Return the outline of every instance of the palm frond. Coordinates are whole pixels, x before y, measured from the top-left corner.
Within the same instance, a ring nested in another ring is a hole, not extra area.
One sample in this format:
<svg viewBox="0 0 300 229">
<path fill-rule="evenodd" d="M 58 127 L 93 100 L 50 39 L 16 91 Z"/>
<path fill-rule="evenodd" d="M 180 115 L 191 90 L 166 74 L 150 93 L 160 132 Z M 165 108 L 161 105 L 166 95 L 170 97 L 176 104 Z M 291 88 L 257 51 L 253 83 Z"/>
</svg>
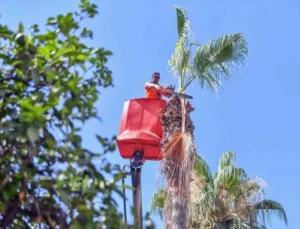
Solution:
<svg viewBox="0 0 300 229">
<path fill-rule="evenodd" d="M 249 180 L 249 178 L 247 174 L 243 168 L 238 168 L 240 175 L 240 179 L 242 184 L 248 182 Z"/>
<path fill-rule="evenodd" d="M 175 46 L 175 49 L 168 63 L 170 67 L 174 74 L 174 75 L 178 74 L 179 76 L 179 87 L 181 88 L 183 85 L 183 80 L 186 70 L 188 69 L 190 53 L 189 50 L 189 43 L 191 28 L 190 22 L 187 17 L 186 12 L 182 9 L 176 6 L 175 6 L 177 18 L 178 40 Z"/>
<path fill-rule="evenodd" d="M 162 219 L 163 219 L 163 211 L 165 206 L 165 202 L 167 197 L 167 192 L 162 188 L 160 189 L 158 189 L 153 195 L 151 199 L 150 213 L 158 216 Z"/>
<path fill-rule="evenodd" d="M 184 37 L 190 28 L 190 23 L 187 17 L 187 15 L 186 11 L 181 8 L 177 6 L 175 6 L 176 14 L 177 18 L 177 22 L 178 36 L 180 39 L 183 35 Z"/>
<path fill-rule="evenodd" d="M 237 34 L 224 35 L 221 37 L 215 40 L 209 41 L 206 47 L 206 45 L 202 46 L 203 49 L 207 49 L 207 55 L 208 61 L 212 64 L 216 65 L 217 64 L 226 64 L 224 67 L 228 65 L 232 67 L 235 65 L 244 65 L 246 55 L 248 55 L 248 50 L 247 43 L 242 33 L 235 33 Z"/>
<path fill-rule="evenodd" d="M 214 181 L 214 187 L 217 189 L 221 188 L 230 191 L 228 192 L 232 192 L 236 190 L 239 185 L 240 181 L 240 175 L 239 171 L 236 167 L 232 165 L 229 165 L 225 167 L 220 171 L 219 171 L 215 180 Z"/>
<path fill-rule="evenodd" d="M 184 160 L 185 152 L 186 152 L 191 149 L 190 148 L 192 143 L 192 139 L 190 134 L 188 133 L 175 133 L 172 137 L 172 138 L 166 146 L 164 150 L 164 158 L 169 159 L 173 159 L 177 161 L 182 161 Z"/>
<path fill-rule="evenodd" d="M 197 176 L 205 178 L 205 182 L 208 183 L 210 183 L 212 180 L 212 175 L 209 167 L 205 160 L 199 155 L 196 155 L 196 156 L 194 164 L 194 169 L 195 173 Z"/>
<path fill-rule="evenodd" d="M 288 221 L 286 213 L 282 205 L 279 203 L 275 201 L 271 200 L 264 200 L 255 205 L 255 209 L 257 210 L 257 214 L 259 217 L 259 214 L 262 218 L 264 224 L 269 223 L 270 223 L 270 218 L 274 216 L 281 220 L 283 220 L 286 225 L 288 224 Z"/>
<path fill-rule="evenodd" d="M 195 147 L 193 142 L 193 138 L 191 134 L 187 132 L 182 133 L 175 133 L 165 147 L 163 151 L 164 158 L 162 166 L 165 175 L 166 175 L 168 182 L 170 186 L 175 187 L 177 193 L 182 196 L 189 197 L 190 195 L 190 185 L 192 178 L 193 169 L 195 154 Z"/>
<path fill-rule="evenodd" d="M 204 72 L 200 75 L 198 75 L 198 81 L 201 87 L 204 87 L 206 84 L 213 92 L 217 93 L 218 91 L 218 89 L 221 85 L 221 83 L 217 80 L 215 78 L 209 71 L 205 71 L 207 72 Z M 191 80 L 190 82 L 192 82 Z"/>
<path fill-rule="evenodd" d="M 188 65 L 189 55 L 188 47 L 186 45 L 183 40 L 183 38 L 180 38 L 176 44 L 175 47 L 174 52 L 171 56 L 170 61 L 169 59 L 168 64 L 170 68 L 174 74 L 179 76 L 179 80 L 182 80 L 183 76 L 183 71 L 186 65 L 187 66 Z M 178 83 L 182 83 L 181 81 Z"/>
<path fill-rule="evenodd" d="M 225 228 L 232 229 L 254 229 L 254 228 L 250 226 L 245 223 L 243 223 L 239 218 L 235 218 L 226 223 L 228 225 L 226 225 L 227 227 Z"/>
<path fill-rule="evenodd" d="M 236 208 L 245 208 L 242 210 L 237 210 L 241 213 L 243 213 L 243 212 L 248 214 L 249 211 L 248 206 L 252 206 L 256 203 L 262 200 L 263 196 L 263 191 L 260 186 L 256 183 L 249 179 L 246 181 L 243 180 L 243 174 L 240 179 L 239 185 L 237 189 L 232 194 L 232 198 L 234 202 Z"/>
<path fill-rule="evenodd" d="M 225 151 L 221 156 L 219 160 L 218 171 L 220 171 L 227 166 L 232 165 L 234 162 L 236 158 L 236 156 L 234 152 L 229 151 Z"/>
<path fill-rule="evenodd" d="M 214 210 L 215 210 L 217 198 L 216 197 L 216 193 L 211 189 L 207 191 L 206 191 L 201 197 L 198 203 L 196 204 L 200 213 L 205 214 L 209 214 Z"/>
<path fill-rule="evenodd" d="M 211 40 L 206 44 L 197 48 L 194 60 L 193 72 L 191 73 L 192 77 L 189 79 L 184 87 L 185 89 L 196 77 L 202 82 L 201 86 L 207 85 L 210 88 L 216 91 L 215 86 L 221 85 L 221 79 L 228 79 L 231 75 L 232 70 L 237 66 L 244 65 L 245 59 L 248 54 L 248 48 L 247 43 L 242 33 L 236 33 L 238 34 L 225 35 L 215 40 Z M 213 85 L 210 81 L 213 78 Z M 207 77 L 210 76 L 210 80 Z"/>
</svg>

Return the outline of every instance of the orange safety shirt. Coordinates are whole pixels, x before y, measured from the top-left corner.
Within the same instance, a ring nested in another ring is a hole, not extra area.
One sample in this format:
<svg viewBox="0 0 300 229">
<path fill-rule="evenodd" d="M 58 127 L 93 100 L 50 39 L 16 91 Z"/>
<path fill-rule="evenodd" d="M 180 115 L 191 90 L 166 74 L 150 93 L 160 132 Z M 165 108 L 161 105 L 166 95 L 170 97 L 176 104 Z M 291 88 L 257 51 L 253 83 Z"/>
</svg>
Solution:
<svg viewBox="0 0 300 229">
<path fill-rule="evenodd" d="M 162 96 L 161 92 L 154 87 L 151 87 L 151 84 L 153 83 L 147 83 L 146 82 L 145 87 L 146 98 L 153 99 L 161 99 L 162 97 Z"/>
<path fill-rule="evenodd" d="M 151 87 L 152 88 L 146 88 L 146 98 L 153 99 L 161 99 L 162 97 L 160 92 L 155 88 Z"/>
</svg>

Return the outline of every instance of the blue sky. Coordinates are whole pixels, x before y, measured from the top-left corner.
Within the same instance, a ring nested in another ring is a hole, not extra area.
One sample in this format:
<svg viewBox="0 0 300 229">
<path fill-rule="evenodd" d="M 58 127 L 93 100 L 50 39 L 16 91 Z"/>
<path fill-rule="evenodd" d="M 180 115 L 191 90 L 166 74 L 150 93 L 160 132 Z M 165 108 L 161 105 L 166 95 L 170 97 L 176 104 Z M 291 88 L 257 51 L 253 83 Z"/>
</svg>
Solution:
<svg viewBox="0 0 300 229">
<path fill-rule="evenodd" d="M 236 151 L 237 155 L 237 164 L 245 169 L 250 177 L 261 176 L 268 184 L 266 191 L 268 197 L 282 203 L 288 213 L 290 229 L 300 229 L 298 216 L 300 177 L 298 169 L 300 158 L 299 123 L 300 111 L 299 72 L 297 67 L 300 63 L 300 32 L 299 28 L 300 14 L 300 2 L 289 0 L 171 0 L 124 0 L 120 1 L 102 0 L 98 2 L 100 14 L 96 19 L 87 23 L 95 32 L 92 44 L 96 46 L 102 46 L 113 51 L 114 55 L 109 59 L 109 66 L 113 72 L 115 87 L 102 91 L 98 104 L 99 114 L 103 119 L 102 123 L 92 121 L 86 125 L 83 132 L 84 144 L 95 151 L 100 150 L 94 134 L 110 136 L 118 134 L 120 120 L 124 100 L 144 96 L 144 82 L 150 79 L 152 72 L 157 71 L 161 72 L 161 83 L 175 85 L 176 81 L 167 70 L 167 62 L 172 53 L 177 37 L 175 12 L 173 6 L 177 5 L 187 10 L 198 41 L 202 43 L 226 33 L 243 32 L 249 44 L 250 52 L 247 63 L 231 81 L 225 83 L 218 96 L 207 90 L 203 90 L 195 83 L 187 92 L 194 96 L 192 103 L 196 109 L 192 116 L 196 126 L 195 135 L 198 152 L 206 159 L 213 171 L 216 170 L 219 157 L 226 150 Z M 7 1 L 1 0 L 0 5 L 1 23 L 6 24 L 15 29 L 21 20 L 27 26 L 36 23 L 43 25 L 47 17 L 74 10 L 78 1 L 70 0 L 61 1 L 57 0 L 46 1 L 30 0 L 25 1 L 15 0 Z M 143 193 L 144 211 L 149 210 L 149 204 L 157 179 L 158 162 L 146 162 L 143 171 Z M 115 152 L 109 158 L 116 163 L 128 163 Z M 280 229 L 285 228 L 283 223 L 274 220 L 271 229 Z M 155 217 L 157 228 L 163 228 L 162 222 Z"/>
</svg>

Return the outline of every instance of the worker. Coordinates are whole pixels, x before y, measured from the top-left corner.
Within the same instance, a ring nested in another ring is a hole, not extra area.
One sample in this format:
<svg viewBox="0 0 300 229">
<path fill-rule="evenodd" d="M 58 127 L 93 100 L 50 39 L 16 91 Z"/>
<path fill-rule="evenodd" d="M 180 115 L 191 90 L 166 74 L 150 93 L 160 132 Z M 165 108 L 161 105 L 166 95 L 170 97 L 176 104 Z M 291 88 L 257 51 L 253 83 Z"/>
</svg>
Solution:
<svg viewBox="0 0 300 229">
<path fill-rule="evenodd" d="M 152 81 L 150 82 L 146 82 L 145 85 L 146 98 L 153 99 L 162 99 L 162 96 L 168 97 L 169 98 L 172 94 L 174 90 L 171 86 L 167 87 L 160 85 L 159 84 L 160 77 L 160 73 L 156 72 L 152 74 Z"/>
</svg>

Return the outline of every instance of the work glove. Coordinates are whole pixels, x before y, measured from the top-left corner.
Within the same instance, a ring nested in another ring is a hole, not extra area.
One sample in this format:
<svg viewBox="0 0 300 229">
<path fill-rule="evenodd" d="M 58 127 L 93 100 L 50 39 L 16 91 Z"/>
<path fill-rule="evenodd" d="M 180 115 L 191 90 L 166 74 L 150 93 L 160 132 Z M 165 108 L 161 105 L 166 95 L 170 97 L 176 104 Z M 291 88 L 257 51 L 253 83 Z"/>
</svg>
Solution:
<svg viewBox="0 0 300 229">
<path fill-rule="evenodd" d="M 157 90 L 161 90 L 161 87 L 157 85 L 154 85 L 154 86 Z"/>
</svg>

